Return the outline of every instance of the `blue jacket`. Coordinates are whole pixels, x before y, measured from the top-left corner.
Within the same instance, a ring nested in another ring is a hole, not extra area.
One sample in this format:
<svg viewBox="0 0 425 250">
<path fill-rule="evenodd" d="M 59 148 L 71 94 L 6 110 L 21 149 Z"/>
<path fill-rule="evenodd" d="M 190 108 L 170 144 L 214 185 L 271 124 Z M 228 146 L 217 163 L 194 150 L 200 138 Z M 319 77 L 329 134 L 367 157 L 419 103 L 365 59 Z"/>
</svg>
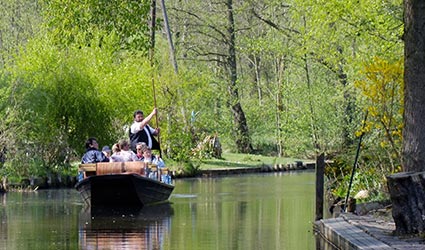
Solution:
<svg viewBox="0 0 425 250">
<path fill-rule="evenodd" d="M 94 148 L 89 148 L 83 156 L 81 161 L 83 164 L 90 163 L 105 162 L 109 162 L 109 159 L 100 151 Z"/>
</svg>

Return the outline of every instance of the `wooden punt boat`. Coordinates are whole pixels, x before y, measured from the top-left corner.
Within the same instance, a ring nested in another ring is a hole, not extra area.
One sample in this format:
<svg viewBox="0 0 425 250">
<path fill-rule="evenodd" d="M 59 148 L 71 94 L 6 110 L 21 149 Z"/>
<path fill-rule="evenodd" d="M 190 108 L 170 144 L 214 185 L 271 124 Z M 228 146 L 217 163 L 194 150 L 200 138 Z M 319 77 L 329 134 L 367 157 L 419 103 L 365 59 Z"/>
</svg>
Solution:
<svg viewBox="0 0 425 250">
<path fill-rule="evenodd" d="M 79 192 L 86 205 L 91 207 L 102 206 L 114 206 L 119 207 L 136 206 L 141 207 L 145 205 L 164 202 L 168 200 L 174 188 L 171 184 L 168 169 L 158 169 L 154 166 L 146 167 L 143 162 L 105 162 L 107 163 L 85 164 L 80 164 L 79 169 L 79 181 L 75 187 Z"/>
</svg>

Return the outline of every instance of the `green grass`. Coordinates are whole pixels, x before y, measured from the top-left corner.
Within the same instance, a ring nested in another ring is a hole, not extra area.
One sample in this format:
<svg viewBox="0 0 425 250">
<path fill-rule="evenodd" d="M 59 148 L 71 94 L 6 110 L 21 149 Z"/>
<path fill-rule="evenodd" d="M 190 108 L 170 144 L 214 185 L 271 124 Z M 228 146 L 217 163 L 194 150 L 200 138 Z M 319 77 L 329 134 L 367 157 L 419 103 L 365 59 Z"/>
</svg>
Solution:
<svg viewBox="0 0 425 250">
<path fill-rule="evenodd" d="M 226 153 L 222 154 L 223 159 L 211 159 L 203 160 L 200 166 L 200 169 L 206 169 L 229 168 L 252 167 L 256 167 L 264 165 L 269 165 L 273 166 L 276 164 L 284 164 L 293 163 L 296 161 L 310 161 L 305 159 L 287 158 L 272 157 L 268 156 L 256 155 L 248 154 Z"/>
<path fill-rule="evenodd" d="M 296 161 L 310 162 L 313 160 L 295 158 L 291 158 L 275 157 L 259 155 L 250 154 L 228 153 L 223 153 L 222 155 L 223 159 L 214 159 L 216 158 L 202 160 L 200 163 L 199 168 L 201 170 L 215 169 L 226 168 L 236 168 L 259 167 L 264 165 L 273 166 L 276 164 L 284 164 L 293 163 Z M 182 165 L 170 159 L 164 159 L 166 166 L 173 170 L 177 170 Z M 75 162 L 69 170 L 72 173 L 77 173 L 78 169 L 79 162 Z"/>
</svg>

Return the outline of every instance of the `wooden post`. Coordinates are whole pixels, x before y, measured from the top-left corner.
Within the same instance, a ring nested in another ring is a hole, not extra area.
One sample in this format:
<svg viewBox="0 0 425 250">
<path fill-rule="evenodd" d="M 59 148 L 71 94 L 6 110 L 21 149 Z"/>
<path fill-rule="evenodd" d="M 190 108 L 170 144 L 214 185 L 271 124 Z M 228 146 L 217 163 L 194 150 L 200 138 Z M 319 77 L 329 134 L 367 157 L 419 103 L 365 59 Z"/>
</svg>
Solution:
<svg viewBox="0 0 425 250">
<path fill-rule="evenodd" d="M 325 162 L 324 153 L 322 153 L 316 160 L 316 215 L 315 219 L 316 221 L 322 219 L 323 219 L 323 213 L 324 193 L 324 174 Z"/>
</svg>

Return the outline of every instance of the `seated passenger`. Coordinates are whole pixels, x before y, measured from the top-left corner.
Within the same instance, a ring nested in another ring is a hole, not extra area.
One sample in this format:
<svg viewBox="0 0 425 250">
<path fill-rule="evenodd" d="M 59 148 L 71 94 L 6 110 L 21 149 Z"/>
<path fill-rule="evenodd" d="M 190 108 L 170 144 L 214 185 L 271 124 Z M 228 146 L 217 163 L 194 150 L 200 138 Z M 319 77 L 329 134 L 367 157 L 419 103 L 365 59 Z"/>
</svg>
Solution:
<svg viewBox="0 0 425 250">
<path fill-rule="evenodd" d="M 111 154 L 111 148 L 110 150 L 109 146 L 105 146 L 102 148 L 102 152 L 108 159 L 109 160 L 110 160 Z"/>
<path fill-rule="evenodd" d="M 139 161 L 143 161 L 143 152 L 145 147 L 147 147 L 147 144 L 143 142 L 140 142 L 136 144 L 136 155 Z"/>
<path fill-rule="evenodd" d="M 124 162 L 124 160 L 122 156 L 120 155 L 120 151 L 121 151 L 120 147 L 118 143 L 117 143 L 112 146 L 112 153 L 113 153 L 110 158 L 110 162 Z"/>
<path fill-rule="evenodd" d="M 87 140 L 85 144 L 86 149 L 86 153 L 83 155 L 82 160 L 81 162 L 84 164 L 91 163 L 104 162 L 108 162 L 109 160 L 102 152 L 98 150 L 99 145 L 98 144 L 96 138 L 94 138 L 92 137 Z"/>
<path fill-rule="evenodd" d="M 130 149 L 130 145 L 128 141 L 126 140 L 121 140 L 119 141 L 120 151 L 120 155 L 126 163 L 126 161 L 138 161 L 137 155 L 131 150 Z"/>
<path fill-rule="evenodd" d="M 146 163 L 150 164 L 154 164 L 158 166 L 158 168 L 163 168 L 165 167 L 165 163 L 164 162 L 160 157 L 153 155 L 150 148 L 149 147 L 145 147 L 143 151 L 143 161 Z"/>
</svg>

